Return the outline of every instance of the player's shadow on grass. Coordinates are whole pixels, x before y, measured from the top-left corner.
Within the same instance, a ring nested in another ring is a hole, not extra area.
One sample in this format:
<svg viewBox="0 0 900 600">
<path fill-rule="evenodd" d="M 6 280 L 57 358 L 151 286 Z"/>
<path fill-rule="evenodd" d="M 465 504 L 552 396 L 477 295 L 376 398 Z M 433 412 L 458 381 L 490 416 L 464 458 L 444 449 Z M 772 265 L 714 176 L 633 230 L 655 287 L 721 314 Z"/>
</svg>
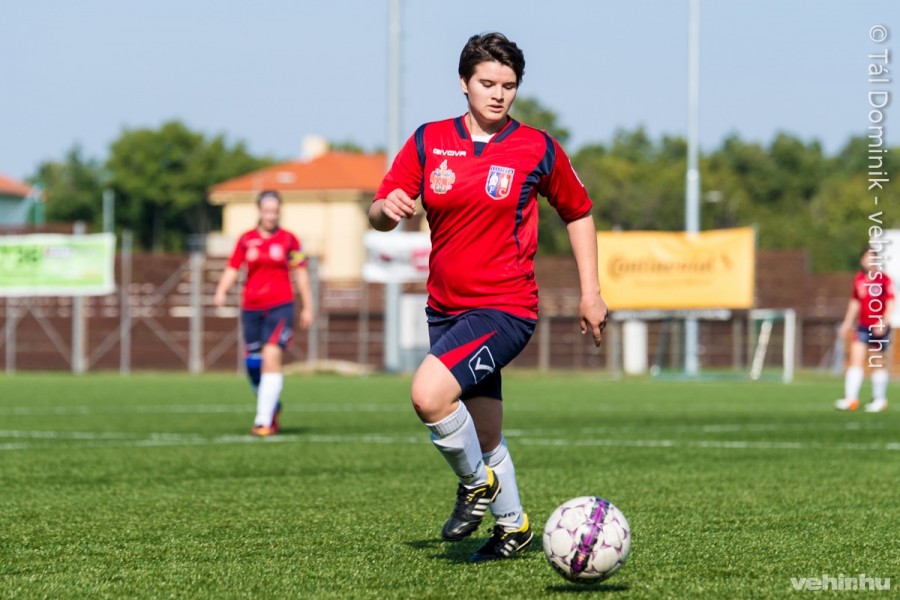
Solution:
<svg viewBox="0 0 900 600">
<path fill-rule="evenodd" d="M 300 435 L 310 433 L 313 429 L 310 427 L 298 427 L 282 427 L 278 430 L 280 435 Z"/>
<path fill-rule="evenodd" d="M 470 562 L 470 558 L 485 540 L 476 538 L 459 542 L 447 542 L 440 539 L 430 539 L 405 542 L 409 546 L 418 550 L 434 551 L 428 558 L 435 560 L 444 560 L 448 562 L 474 564 Z M 524 550 L 522 555 L 511 560 L 519 560 L 526 559 L 531 556 L 535 550 L 535 546 L 533 545 Z"/>
<path fill-rule="evenodd" d="M 462 542 L 448 542 L 438 539 L 426 539 L 424 540 L 409 541 L 405 543 L 412 548 L 419 550 L 429 551 L 430 555 L 427 557 L 434 560 L 444 560 L 455 563 L 468 563 L 470 557 L 479 546 L 478 540 L 473 540 Z"/>
<path fill-rule="evenodd" d="M 565 584 L 549 586 L 545 588 L 547 592 L 572 593 L 605 593 L 626 591 L 630 590 L 630 586 L 622 584 L 612 584 L 598 583 L 594 584 L 588 583 L 582 584 L 573 583 L 569 584 Z"/>
</svg>

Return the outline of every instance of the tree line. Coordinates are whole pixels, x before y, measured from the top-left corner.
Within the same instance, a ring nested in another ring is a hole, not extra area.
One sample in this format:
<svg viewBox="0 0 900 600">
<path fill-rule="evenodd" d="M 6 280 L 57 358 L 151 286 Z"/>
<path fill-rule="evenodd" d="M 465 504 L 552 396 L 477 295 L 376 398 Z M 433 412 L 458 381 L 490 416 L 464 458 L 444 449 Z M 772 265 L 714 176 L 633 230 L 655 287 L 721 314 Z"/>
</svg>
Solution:
<svg viewBox="0 0 900 600">
<path fill-rule="evenodd" d="M 860 248 L 867 242 L 870 217 L 879 211 L 884 228 L 896 227 L 900 221 L 890 210 L 887 191 L 878 208 L 867 179 L 871 166 L 868 137 L 852 137 L 836 155 L 826 155 L 818 141 L 806 141 L 781 132 L 766 146 L 730 135 L 716 149 L 701 154 L 701 228 L 755 226 L 759 248 L 802 248 L 808 250 L 814 271 L 842 271 L 855 269 Z M 213 185 L 281 161 L 269 156 L 253 156 L 242 142 L 231 143 L 222 135 L 210 137 L 192 130 L 177 120 L 153 128 L 127 129 L 111 144 L 106 161 L 84 156 L 79 147 L 72 148 L 61 160 L 42 163 L 30 181 L 44 188 L 47 221 L 85 221 L 98 231 L 102 225 L 102 191 L 111 189 L 115 198 L 115 227 L 133 230 L 137 247 L 155 251 L 183 251 L 190 235 L 215 231 L 221 228 L 221 207 L 210 205 L 206 194 Z M 525 97 L 516 100 L 513 117 L 545 130 L 566 146 L 573 164 L 595 204 L 594 215 L 599 229 L 642 230 L 683 230 L 687 141 L 677 136 L 650 137 L 643 128 L 618 131 L 609 142 L 568 148 L 570 133 L 559 121 L 557 115 L 534 99 Z M 569 252 L 565 229 L 548 204 L 541 203 L 539 252 L 552 255 Z M 880 172 L 898 173 L 899 152 L 881 152 Z M 332 145 L 342 151 L 364 152 L 356 143 L 346 141 Z"/>
</svg>

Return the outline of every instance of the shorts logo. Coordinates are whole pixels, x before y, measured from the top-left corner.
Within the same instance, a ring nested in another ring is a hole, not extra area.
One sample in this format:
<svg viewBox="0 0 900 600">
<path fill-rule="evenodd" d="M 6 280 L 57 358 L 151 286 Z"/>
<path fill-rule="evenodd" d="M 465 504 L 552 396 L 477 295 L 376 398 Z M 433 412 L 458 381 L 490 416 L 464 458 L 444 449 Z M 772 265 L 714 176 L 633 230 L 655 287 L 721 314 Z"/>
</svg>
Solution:
<svg viewBox="0 0 900 600">
<path fill-rule="evenodd" d="M 488 346 L 482 346 L 468 362 L 469 367 L 475 381 L 479 381 L 488 375 L 493 373 L 496 369 L 496 365 Z"/>
<path fill-rule="evenodd" d="M 485 186 L 485 191 L 492 199 L 497 200 L 504 199 L 509 195 L 515 170 L 510 168 L 491 165 L 487 178 Z"/>
<path fill-rule="evenodd" d="M 431 188 L 435 194 L 446 194 L 452 187 L 452 185 L 455 181 L 455 173 L 447 167 L 447 160 L 443 160 L 437 169 L 432 172 L 429 179 Z"/>
</svg>

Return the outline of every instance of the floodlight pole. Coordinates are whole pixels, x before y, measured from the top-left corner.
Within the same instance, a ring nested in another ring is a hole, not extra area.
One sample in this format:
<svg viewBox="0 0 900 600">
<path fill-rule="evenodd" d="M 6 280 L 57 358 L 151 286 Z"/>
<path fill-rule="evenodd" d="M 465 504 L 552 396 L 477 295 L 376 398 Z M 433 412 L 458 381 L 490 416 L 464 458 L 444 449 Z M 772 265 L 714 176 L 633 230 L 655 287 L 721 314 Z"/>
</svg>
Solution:
<svg viewBox="0 0 900 600">
<path fill-rule="evenodd" d="M 109 189 L 105 189 L 102 194 L 103 233 L 110 233 L 114 231 L 114 192 Z"/>
<path fill-rule="evenodd" d="M 85 372 L 87 368 L 86 353 L 86 348 L 85 297 L 81 295 L 74 295 L 72 305 L 72 337 L 71 356 L 70 360 L 72 373 L 77 374 L 81 374 Z M 76 221 L 73 227 L 73 233 L 76 237 L 84 235 L 86 228 L 84 221 Z"/>
<path fill-rule="evenodd" d="M 389 169 L 401 145 L 400 119 L 401 91 L 401 0 L 389 0 L 388 45 L 388 103 L 386 169 Z M 401 284 L 397 282 L 387 282 L 385 286 L 384 331 L 384 366 L 387 371 L 395 372 L 400 370 L 400 312 Z M 401 231 L 402 221 L 393 232 Z"/>
<path fill-rule="evenodd" d="M 696 234 L 700 231 L 700 175 L 698 165 L 699 110 L 699 74 L 700 41 L 699 37 L 700 23 L 699 17 L 700 9 L 700 0 L 689 0 L 689 25 L 688 34 L 689 38 L 688 99 L 688 165 L 686 177 L 685 214 L 685 230 L 689 236 Z M 685 374 L 696 375 L 699 370 L 698 347 L 698 321 L 696 317 L 687 317 L 685 321 Z"/>
</svg>

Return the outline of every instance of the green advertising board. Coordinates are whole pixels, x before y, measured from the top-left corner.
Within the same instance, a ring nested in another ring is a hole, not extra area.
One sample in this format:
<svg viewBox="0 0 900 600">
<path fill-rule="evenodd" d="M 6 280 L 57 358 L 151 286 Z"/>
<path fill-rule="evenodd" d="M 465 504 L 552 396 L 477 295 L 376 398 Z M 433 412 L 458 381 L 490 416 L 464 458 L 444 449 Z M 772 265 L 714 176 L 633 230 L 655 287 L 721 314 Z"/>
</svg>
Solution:
<svg viewBox="0 0 900 600">
<path fill-rule="evenodd" d="M 112 294 L 115 290 L 114 270 L 115 238 L 111 233 L 84 235 L 42 234 L 0 236 L 0 296 L 32 297 L 37 296 L 88 296 Z"/>
</svg>

